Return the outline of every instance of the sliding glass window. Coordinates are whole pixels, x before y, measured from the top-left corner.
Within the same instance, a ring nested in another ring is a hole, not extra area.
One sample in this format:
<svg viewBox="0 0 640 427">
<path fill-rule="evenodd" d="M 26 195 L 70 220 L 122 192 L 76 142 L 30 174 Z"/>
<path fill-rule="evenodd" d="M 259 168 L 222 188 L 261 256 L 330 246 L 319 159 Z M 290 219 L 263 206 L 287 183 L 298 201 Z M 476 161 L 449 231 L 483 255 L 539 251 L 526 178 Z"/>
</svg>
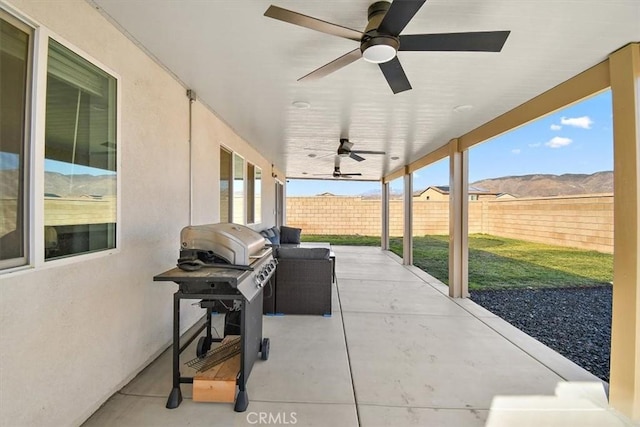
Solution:
<svg viewBox="0 0 640 427">
<path fill-rule="evenodd" d="M 230 198 L 232 183 L 232 153 L 224 148 L 220 148 L 220 222 L 231 222 L 232 214 L 231 210 L 233 205 L 230 202 Z"/>
<path fill-rule="evenodd" d="M 46 104 L 44 195 L 44 219 L 45 259 L 53 259 L 83 253 L 115 248 L 116 240 L 117 143 L 116 138 L 116 79 L 55 41 L 49 40 Z"/>
<path fill-rule="evenodd" d="M 261 169 L 251 163 L 247 163 L 247 178 L 246 182 L 247 186 L 247 224 L 257 224 L 261 222 Z"/>
<path fill-rule="evenodd" d="M 28 239 L 28 156 L 29 99 L 31 71 L 30 51 L 32 30 L 0 12 L 0 269 L 27 264 L 28 247 L 27 243 Z"/>
<path fill-rule="evenodd" d="M 233 222 L 239 224 L 245 224 L 245 179 L 245 161 L 242 157 L 235 153 L 233 155 L 233 174 L 234 178 L 233 183 Z"/>
</svg>

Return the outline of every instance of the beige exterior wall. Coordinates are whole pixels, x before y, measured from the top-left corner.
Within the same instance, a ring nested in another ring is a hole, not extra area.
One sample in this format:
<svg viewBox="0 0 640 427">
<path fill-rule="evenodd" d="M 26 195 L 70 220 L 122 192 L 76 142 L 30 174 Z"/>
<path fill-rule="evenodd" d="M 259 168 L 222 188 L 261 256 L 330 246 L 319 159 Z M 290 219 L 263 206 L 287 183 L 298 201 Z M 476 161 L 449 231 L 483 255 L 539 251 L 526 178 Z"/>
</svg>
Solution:
<svg viewBox="0 0 640 427">
<path fill-rule="evenodd" d="M 483 233 L 549 244 L 589 249 L 609 253 L 613 252 L 613 195 L 588 195 L 584 196 L 469 201 L 469 234 Z M 351 197 L 334 196 L 330 197 L 287 197 L 287 224 L 302 228 L 305 234 L 339 234 L 380 235 L 380 201 Z M 449 201 L 423 201 L 414 199 L 414 213 L 413 234 L 417 236 L 433 234 L 447 235 L 449 231 Z M 390 205 L 390 236 L 402 236 L 402 200 L 391 200 Z"/>
<path fill-rule="evenodd" d="M 263 169 L 262 202 L 263 223 L 254 227 L 263 228 L 274 224 L 274 181 L 270 174 L 271 164 L 198 101 L 193 104 L 192 160 L 193 208 L 189 208 L 189 104 L 185 88 L 107 21 L 88 2 L 77 0 L 36 1 L 20 0 L 0 1 L 0 7 L 7 6 L 120 75 L 121 140 L 117 142 L 121 154 L 118 227 L 120 234 L 117 250 L 37 264 L 12 272 L 0 271 L 0 426 L 78 426 L 170 344 L 172 333 L 172 304 L 177 285 L 152 280 L 153 276 L 174 266 L 178 255 L 180 229 L 186 225 L 216 222 L 219 218 L 219 148 L 222 144 Z M 195 323 L 204 313 L 186 300 L 181 307 L 183 331 Z M 87 222 L 107 220 L 86 218 Z M 42 239 L 44 230 L 35 230 Z M 114 215 L 111 205 L 108 216 Z"/>
</svg>

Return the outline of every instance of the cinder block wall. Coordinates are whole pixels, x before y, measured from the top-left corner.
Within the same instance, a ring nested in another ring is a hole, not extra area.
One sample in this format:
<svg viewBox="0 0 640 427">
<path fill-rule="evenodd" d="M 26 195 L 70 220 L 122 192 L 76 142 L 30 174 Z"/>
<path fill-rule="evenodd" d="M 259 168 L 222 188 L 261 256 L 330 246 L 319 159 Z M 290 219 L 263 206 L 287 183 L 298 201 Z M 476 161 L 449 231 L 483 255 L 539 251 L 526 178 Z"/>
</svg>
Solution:
<svg viewBox="0 0 640 427">
<path fill-rule="evenodd" d="M 469 233 L 482 233 L 556 245 L 595 250 L 607 253 L 613 253 L 613 195 L 583 195 L 559 197 L 469 201 Z M 363 199 L 359 197 L 327 196 L 311 197 L 287 197 L 287 224 L 302 228 L 305 234 L 369 235 L 378 236 L 381 232 L 381 213 L 380 200 Z M 413 235 L 449 234 L 449 201 L 414 201 Z M 401 200 L 391 200 L 390 205 L 390 236 L 399 236 L 403 235 L 403 204 Z"/>
<path fill-rule="evenodd" d="M 485 215 L 485 233 L 499 236 L 515 238 L 544 243 L 595 250 L 608 253 L 613 253 L 613 195 L 601 196 L 583 196 L 519 199 L 486 202 Z"/>
</svg>

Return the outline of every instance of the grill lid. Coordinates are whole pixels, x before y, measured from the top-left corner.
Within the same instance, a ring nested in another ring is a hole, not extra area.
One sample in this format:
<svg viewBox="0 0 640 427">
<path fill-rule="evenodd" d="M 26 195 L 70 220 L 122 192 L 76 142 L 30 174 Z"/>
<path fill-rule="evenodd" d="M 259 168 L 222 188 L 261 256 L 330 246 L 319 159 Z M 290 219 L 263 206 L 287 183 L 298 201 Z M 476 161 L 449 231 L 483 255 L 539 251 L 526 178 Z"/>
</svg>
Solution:
<svg viewBox="0 0 640 427">
<path fill-rule="evenodd" d="M 194 250 L 211 251 L 217 256 L 232 264 L 241 265 L 249 265 L 252 258 L 259 257 L 262 253 L 265 247 L 265 239 L 261 234 L 243 225 L 228 223 L 219 223 L 215 224 L 197 225 L 184 227 L 181 232 L 181 250 Z"/>
</svg>

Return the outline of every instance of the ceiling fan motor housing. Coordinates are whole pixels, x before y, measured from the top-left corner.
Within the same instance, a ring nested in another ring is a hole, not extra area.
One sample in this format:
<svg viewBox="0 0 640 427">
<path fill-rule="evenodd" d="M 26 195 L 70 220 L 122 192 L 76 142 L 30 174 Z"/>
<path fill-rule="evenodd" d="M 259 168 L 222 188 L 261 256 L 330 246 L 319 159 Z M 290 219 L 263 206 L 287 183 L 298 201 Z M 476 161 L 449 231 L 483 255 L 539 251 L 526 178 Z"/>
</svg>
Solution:
<svg viewBox="0 0 640 427">
<path fill-rule="evenodd" d="M 338 156 L 344 157 L 348 157 L 349 156 L 351 152 L 351 148 L 353 144 L 350 144 L 348 138 L 340 138 L 340 144 L 337 151 Z"/>
<path fill-rule="evenodd" d="M 368 10 L 368 24 L 365 30 L 365 35 L 362 39 L 360 49 L 365 60 L 375 63 L 382 63 L 387 62 L 394 58 L 399 48 L 399 38 L 389 34 L 383 34 L 378 32 L 379 25 L 389 9 L 390 3 L 385 1 L 379 1 L 372 4 Z"/>
</svg>

